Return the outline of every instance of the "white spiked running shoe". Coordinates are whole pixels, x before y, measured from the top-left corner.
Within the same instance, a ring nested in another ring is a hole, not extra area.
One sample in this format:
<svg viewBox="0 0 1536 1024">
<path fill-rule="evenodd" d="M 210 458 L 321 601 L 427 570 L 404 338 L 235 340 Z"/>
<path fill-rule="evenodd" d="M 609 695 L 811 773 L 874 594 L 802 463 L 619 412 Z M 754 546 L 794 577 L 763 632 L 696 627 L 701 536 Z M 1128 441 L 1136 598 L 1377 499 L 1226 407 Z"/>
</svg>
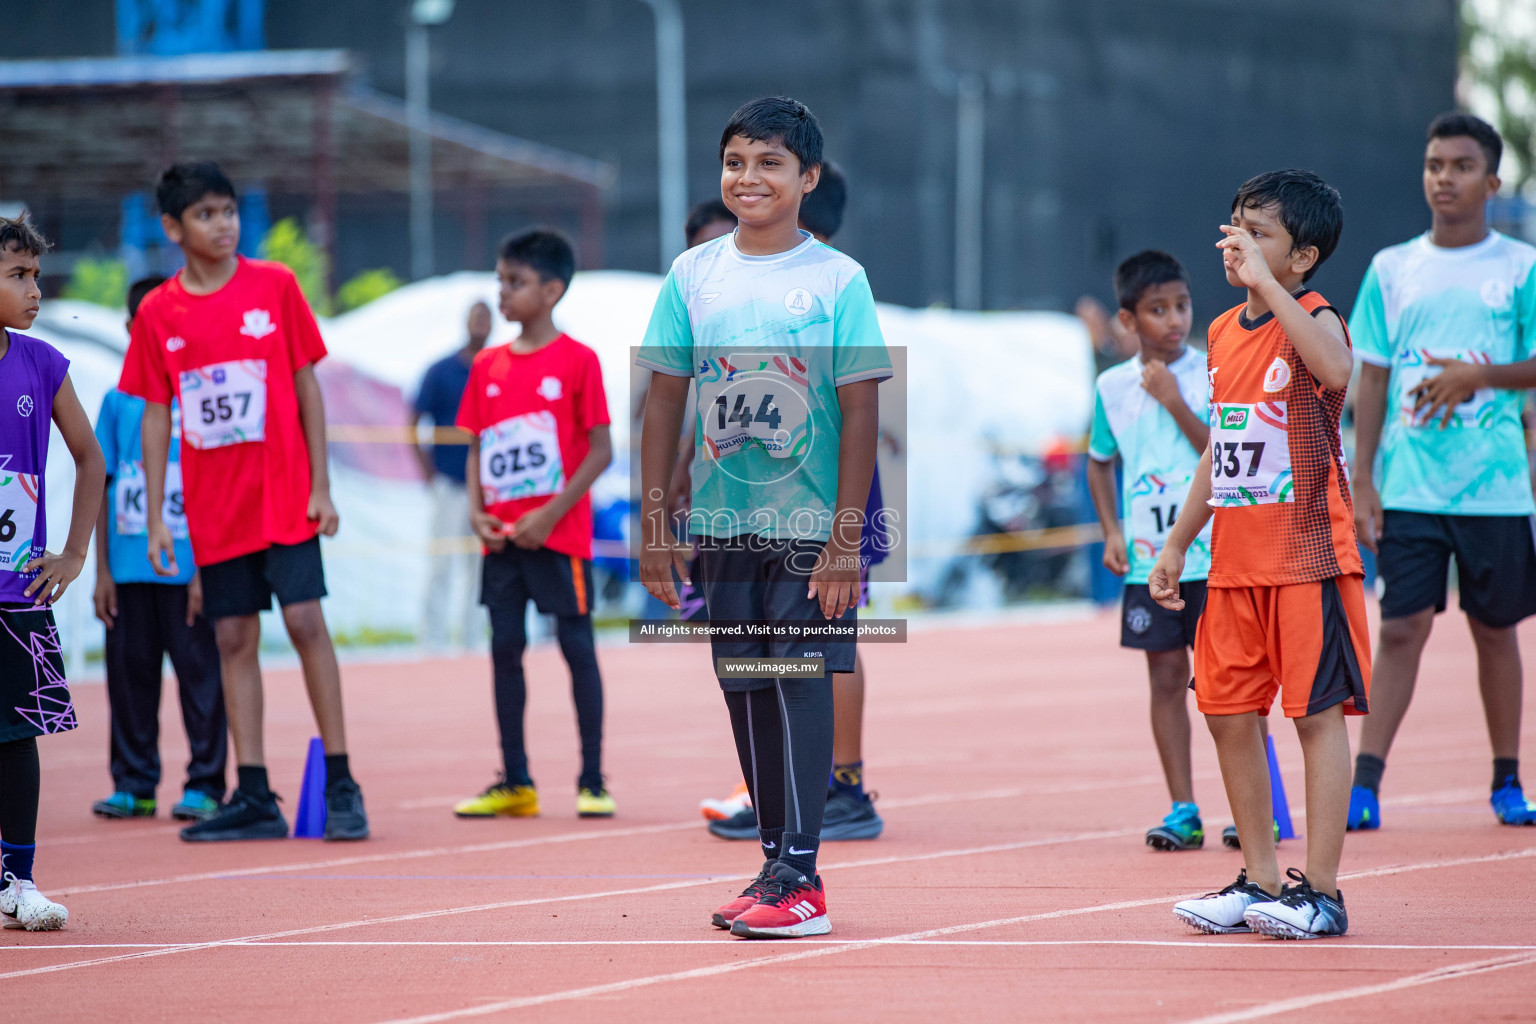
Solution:
<svg viewBox="0 0 1536 1024">
<path fill-rule="evenodd" d="M 1200 898 L 1182 901 L 1176 904 L 1173 911 L 1176 917 L 1197 930 L 1209 934 L 1223 934 L 1250 931 L 1250 925 L 1245 919 L 1245 913 L 1251 905 L 1275 901 L 1277 897 L 1247 880 L 1246 871 L 1242 869 L 1234 883 L 1219 891 Z"/>
<path fill-rule="evenodd" d="M 0 893 L 0 915 L 4 915 L 4 928 L 9 929 L 24 929 L 28 931 L 49 931 L 61 929 L 68 920 L 68 910 L 62 905 L 50 900 L 40 892 L 32 881 L 19 879 L 7 872 L 4 876 L 5 887 Z"/>
</svg>

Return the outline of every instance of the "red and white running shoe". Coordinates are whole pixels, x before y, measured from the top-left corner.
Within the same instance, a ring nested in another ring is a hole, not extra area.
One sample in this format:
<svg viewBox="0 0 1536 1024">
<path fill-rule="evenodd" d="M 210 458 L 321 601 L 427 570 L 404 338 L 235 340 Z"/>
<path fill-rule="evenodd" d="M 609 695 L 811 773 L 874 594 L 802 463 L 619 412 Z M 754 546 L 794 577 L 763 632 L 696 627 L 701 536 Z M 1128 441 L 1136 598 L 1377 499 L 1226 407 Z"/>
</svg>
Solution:
<svg viewBox="0 0 1536 1024">
<path fill-rule="evenodd" d="M 738 784 L 729 797 L 724 799 L 707 798 L 700 801 L 699 807 L 702 815 L 707 821 L 717 821 L 729 819 L 747 808 L 752 807 L 747 785 L 743 782 Z"/>
<path fill-rule="evenodd" d="M 736 917 L 731 926 L 732 935 L 748 938 L 792 938 L 826 934 L 831 931 L 823 884 L 819 876 L 812 880 L 784 862 L 775 862 L 767 882 L 768 891 L 753 905 Z"/>
<path fill-rule="evenodd" d="M 752 906 L 763 896 L 771 890 L 770 871 L 776 861 L 766 861 L 756 878 L 739 896 L 723 906 L 713 914 L 712 921 L 715 927 L 722 929 L 730 929 L 735 919 Z"/>
</svg>

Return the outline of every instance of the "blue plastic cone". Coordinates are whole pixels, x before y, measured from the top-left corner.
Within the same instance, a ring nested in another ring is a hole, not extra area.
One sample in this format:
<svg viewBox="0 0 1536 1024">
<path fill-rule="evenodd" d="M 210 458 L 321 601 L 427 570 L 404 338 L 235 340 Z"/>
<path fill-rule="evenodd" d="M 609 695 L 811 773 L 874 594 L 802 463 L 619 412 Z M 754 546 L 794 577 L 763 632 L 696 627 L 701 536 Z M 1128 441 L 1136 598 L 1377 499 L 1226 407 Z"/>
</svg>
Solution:
<svg viewBox="0 0 1536 1024">
<path fill-rule="evenodd" d="M 1266 741 L 1269 775 L 1271 784 L 1272 804 L 1274 818 L 1278 825 L 1280 840 L 1294 839 L 1295 835 L 1290 814 L 1284 785 L 1278 764 L 1272 735 L 1267 737 Z M 323 808 L 320 816 L 323 823 Z"/>
<path fill-rule="evenodd" d="M 326 782 L 325 752 L 321 738 L 315 737 L 309 743 L 299 801 L 292 835 L 296 838 L 323 838 L 327 814 L 324 794 Z"/>
</svg>

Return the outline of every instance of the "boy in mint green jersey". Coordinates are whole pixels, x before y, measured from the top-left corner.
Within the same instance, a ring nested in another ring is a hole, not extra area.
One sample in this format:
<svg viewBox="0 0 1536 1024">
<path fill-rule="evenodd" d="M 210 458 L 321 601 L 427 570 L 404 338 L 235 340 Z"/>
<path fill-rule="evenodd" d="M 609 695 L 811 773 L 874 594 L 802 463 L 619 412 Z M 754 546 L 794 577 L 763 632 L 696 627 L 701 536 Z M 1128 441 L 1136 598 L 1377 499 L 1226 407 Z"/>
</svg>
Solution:
<svg viewBox="0 0 1536 1024">
<path fill-rule="evenodd" d="M 1140 356 L 1107 369 L 1097 380 L 1094 418 L 1089 443 L 1088 483 L 1105 537 L 1104 565 L 1127 580 L 1122 611 L 1121 646 L 1146 652 L 1151 688 L 1151 725 L 1173 805 L 1171 813 L 1145 836 L 1148 845 L 1161 850 L 1187 850 L 1201 847 L 1205 836 L 1192 790 L 1189 722 L 1185 704 L 1191 670 L 1188 652 L 1205 599 L 1205 581 L 1209 566 L 1209 523 L 1190 548 L 1180 584 L 1186 607 L 1172 612 L 1151 599 L 1146 580 L 1189 488 L 1191 477 L 1208 442 L 1206 356 L 1185 346 L 1192 322 L 1188 278 L 1182 265 L 1168 253 L 1149 250 L 1128 258 L 1116 269 L 1115 282 L 1121 324 L 1139 340 Z M 1122 459 L 1124 531 L 1121 524 L 1121 495 L 1116 495 L 1114 458 Z"/>
<path fill-rule="evenodd" d="M 1504 825 L 1536 825 L 1536 809 L 1525 798 L 1518 774 L 1523 679 L 1515 625 L 1536 611 L 1536 549 L 1532 536 L 1533 500 L 1521 413 L 1525 390 L 1536 383 L 1536 248 L 1488 229 L 1485 204 L 1497 193 L 1501 139 L 1492 127 L 1473 116 L 1452 112 L 1436 118 L 1429 128 L 1422 180 L 1433 223 L 1428 233 L 1377 253 L 1369 267 L 1351 317 L 1350 331 L 1362 368 L 1357 394 L 1357 445 L 1353 494 L 1358 537 L 1377 557 L 1384 588 L 1379 643 L 1373 676 L 1371 712 L 1362 727 L 1348 822 L 1350 830 L 1380 827 L 1378 792 L 1387 754 L 1413 694 L 1421 651 L 1437 614 L 1447 607 L 1448 562 L 1455 558 L 1460 598 L 1476 646 L 1480 687 L 1493 753 L 1492 809 Z"/>
</svg>

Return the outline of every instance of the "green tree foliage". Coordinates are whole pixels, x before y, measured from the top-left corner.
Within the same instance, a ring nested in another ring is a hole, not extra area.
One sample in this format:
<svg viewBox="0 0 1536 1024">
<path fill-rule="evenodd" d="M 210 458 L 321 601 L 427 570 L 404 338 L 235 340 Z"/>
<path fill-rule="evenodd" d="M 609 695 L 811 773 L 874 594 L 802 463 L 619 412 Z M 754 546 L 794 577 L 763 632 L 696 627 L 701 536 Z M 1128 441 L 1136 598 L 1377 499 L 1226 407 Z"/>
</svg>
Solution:
<svg viewBox="0 0 1536 1024">
<path fill-rule="evenodd" d="M 358 308 L 400 287 L 403 283 L 390 268 L 377 268 L 362 271 L 339 287 L 336 297 L 337 312 L 344 312 Z"/>
<path fill-rule="evenodd" d="M 271 226 L 261 243 L 259 250 L 263 258 L 284 264 L 293 271 L 307 300 L 316 314 L 329 315 L 331 311 L 331 301 L 326 286 L 328 269 L 327 258 L 323 250 L 309 240 L 303 229 L 294 218 L 284 218 Z"/>
<path fill-rule="evenodd" d="M 1504 139 L 1507 155 L 1515 158 L 1505 163 L 1505 180 L 1517 193 L 1536 183 L 1536 25 L 1527 6 L 1523 23 L 1516 9 L 1527 5 L 1531 0 L 1462 0 L 1461 60 L 1464 92 L 1474 107 L 1486 107 L 1492 122 Z"/>
<path fill-rule="evenodd" d="M 64 298 L 88 302 L 113 308 L 125 307 L 128 284 L 128 273 L 126 264 L 121 260 L 84 258 L 75 262 L 69 281 L 61 292 Z"/>
</svg>

